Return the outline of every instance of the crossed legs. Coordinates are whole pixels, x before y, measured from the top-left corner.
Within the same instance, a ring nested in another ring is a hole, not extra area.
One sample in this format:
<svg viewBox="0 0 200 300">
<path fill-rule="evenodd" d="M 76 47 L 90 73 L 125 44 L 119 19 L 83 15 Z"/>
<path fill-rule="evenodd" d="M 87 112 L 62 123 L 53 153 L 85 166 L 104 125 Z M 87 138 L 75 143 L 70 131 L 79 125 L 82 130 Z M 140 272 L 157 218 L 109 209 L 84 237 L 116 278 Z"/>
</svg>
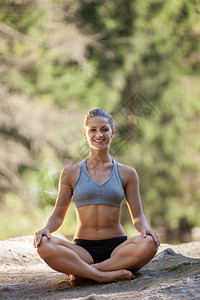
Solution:
<svg viewBox="0 0 200 300">
<path fill-rule="evenodd" d="M 153 239 L 150 235 L 147 235 L 145 239 L 141 236 L 138 236 L 130 238 L 126 241 L 114 249 L 112 253 L 110 258 L 100 263 L 93 264 L 93 266 L 99 270 L 104 271 L 118 270 L 122 268 L 129 269 L 136 272 L 149 262 L 153 258 L 157 252 L 158 248 Z"/>
<path fill-rule="evenodd" d="M 157 252 L 157 248 L 151 236 L 147 236 L 145 239 L 140 236 L 129 239 L 117 247 L 114 250 L 110 258 L 98 264 L 94 264 L 92 257 L 84 248 L 59 238 L 53 237 L 50 240 L 44 236 L 40 245 L 38 248 L 38 252 L 42 259 L 52 268 L 57 271 L 68 275 L 72 274 L 79 277 L 91 279 L 100 282 L 110 282 L 122 279 L 128 279 L 130 280 L 134 278 L 133 274 L 127 269 L 132 269 L 136 271 L 149 262 Z"/>
<path fill-rule="evenodd" d="M 86 250 L 79 246 L 55 237 L 49 240 L 48 238 L 44 236 L 40 245 L 38 248 L 38 253 L 45 262 L 52 268 L 57 271 L 68 275 L 72 274 L 79 277 L 86 278 L 94 280 L 98 282 L 110 282 L 121 279 L 129 279 L 129 280 L 133 278 L 133 274 L 129 271 L 125 269 L 118 270 L 112 271 L 101 271 L 91 265 L 94 262 L 91 256 Z"/>
</svg>

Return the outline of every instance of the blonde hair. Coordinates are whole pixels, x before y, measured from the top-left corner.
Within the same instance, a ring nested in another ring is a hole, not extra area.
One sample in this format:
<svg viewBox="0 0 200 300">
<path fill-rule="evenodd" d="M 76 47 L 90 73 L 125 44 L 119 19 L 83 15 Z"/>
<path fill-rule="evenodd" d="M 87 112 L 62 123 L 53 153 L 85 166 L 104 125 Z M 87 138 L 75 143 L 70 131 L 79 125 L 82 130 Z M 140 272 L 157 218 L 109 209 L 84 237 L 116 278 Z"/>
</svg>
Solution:
<svg viewBox="0 0 200 300">
<path fill-rule="evenodd" d="M 90 111 L 86 114 L 86 115 L 84 119 L 83 128 L 85 129 L 86 126 L 88 126 L 88 122 L 92 117 L 99 116 L 104 117 L 108 119 L 111 126 L 111 130 L 112 129 L 114 128 L 113 121 L 111 114 L 110 114 L 104 110 L 102 109 L 94 109 Z"/>
</svg>

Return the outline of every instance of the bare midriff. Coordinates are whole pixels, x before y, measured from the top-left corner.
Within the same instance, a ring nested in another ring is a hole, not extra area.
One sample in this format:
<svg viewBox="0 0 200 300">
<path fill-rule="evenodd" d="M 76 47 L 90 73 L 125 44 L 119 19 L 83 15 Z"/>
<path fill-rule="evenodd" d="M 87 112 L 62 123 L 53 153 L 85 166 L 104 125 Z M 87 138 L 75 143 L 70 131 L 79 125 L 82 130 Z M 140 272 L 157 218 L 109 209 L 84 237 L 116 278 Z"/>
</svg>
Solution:
<svg viewBox="0 0 200 300">
<path fill-rule="evenodd" d="M 87 206 L 76 208 L 77 220 L 78 221 L 77 228 L 74 238 L 84 239 L 91 240 L 99 240 L 112 238 L 114 237 L 125 236 L 126 234 L 123 228 L 120 223 L 120 212 L 121 208 L 113 206 L 105 205 L 87 205 Z"/>
</svg>

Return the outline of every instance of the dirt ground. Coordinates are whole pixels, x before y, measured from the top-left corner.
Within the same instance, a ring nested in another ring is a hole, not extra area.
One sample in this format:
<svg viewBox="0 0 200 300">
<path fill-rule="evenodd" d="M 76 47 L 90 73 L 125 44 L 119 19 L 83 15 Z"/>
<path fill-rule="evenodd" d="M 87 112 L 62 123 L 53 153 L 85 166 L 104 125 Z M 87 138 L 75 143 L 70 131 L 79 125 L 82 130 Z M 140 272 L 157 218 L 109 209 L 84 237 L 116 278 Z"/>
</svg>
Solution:
<svg viewBox="0 0 200 300">
<path fill-rule="evenodd" d="M 0 300 L 31 299 L 55 299 L 62 300 L 67 299 L 92 300 L 96 299 L 100 300 L 109 299 L 176 299 L 200 299 L 200 242 L 196 242 L 177 245 L 173 245 L 162 244 L 156 257 L 136 275 L 136 279 L 129 281 L 120 281 L 107 284 L 101 284 L 90 281 L 86 281 L 76 286 L 70 286 L 65 275 L 54 271 L 50 268 L 40 259 L 32 245 L 33 240 L 33 236 L 28 236 L 0 241 Z"/>
</svg>

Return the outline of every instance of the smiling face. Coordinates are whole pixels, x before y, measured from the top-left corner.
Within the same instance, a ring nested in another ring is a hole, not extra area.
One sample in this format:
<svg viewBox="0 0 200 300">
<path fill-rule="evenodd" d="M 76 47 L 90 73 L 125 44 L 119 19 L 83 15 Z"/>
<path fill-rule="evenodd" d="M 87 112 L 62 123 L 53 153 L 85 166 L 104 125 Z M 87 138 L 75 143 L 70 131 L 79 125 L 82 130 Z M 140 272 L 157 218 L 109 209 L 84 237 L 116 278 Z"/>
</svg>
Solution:
<svg viewBox="0 0 200 300">
<path fill-rule="evenodd" d="M 109 147 L 110 142 L 112 137 L 114 133 L 114 129 L 111 129 L 111 126 L 108 118 L 100 116 L 96 116 L 91 118 L 90 118 L 87 125 L 84 130 L 84 134 L 87 139 L 90 146 L 91 147 L 97 150 L 101 150 Z"/>
</svg>

